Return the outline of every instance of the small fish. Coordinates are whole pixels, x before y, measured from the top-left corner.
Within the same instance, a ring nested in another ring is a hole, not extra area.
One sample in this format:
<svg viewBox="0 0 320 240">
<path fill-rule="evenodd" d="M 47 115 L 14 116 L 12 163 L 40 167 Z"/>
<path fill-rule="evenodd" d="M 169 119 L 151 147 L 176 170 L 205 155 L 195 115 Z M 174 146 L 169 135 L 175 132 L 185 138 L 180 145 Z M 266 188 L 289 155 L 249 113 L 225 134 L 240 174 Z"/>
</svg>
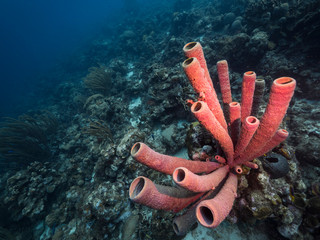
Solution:
<svg viewBox="0 0 320 240">
<path fill-rule="evenodd" d="M 291 200 L 291 202 L 294 202 L 295 200 L 294 193 L 294 189 L 292 185 L 290 185 L 290 189 L 289 196 Z"/>
<path fill-rule="evenodd" d="M 291 160 L 292 158 L 292 154 L 289 150 L 282 147 L 282 148 L 279 149 L 279 153 L 283 156 L 288 160 Z"/>
</svg>

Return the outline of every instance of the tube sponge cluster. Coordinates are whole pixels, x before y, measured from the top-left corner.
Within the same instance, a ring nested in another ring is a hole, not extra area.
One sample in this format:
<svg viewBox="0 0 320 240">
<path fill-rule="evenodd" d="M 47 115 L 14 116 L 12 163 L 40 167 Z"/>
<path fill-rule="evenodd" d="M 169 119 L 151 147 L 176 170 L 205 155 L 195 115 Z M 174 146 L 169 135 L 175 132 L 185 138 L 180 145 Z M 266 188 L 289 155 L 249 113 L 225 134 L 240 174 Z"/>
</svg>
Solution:
<svg viewBox="0 0 320 240">
<path fill-rule="evenodd" d="M 223 153 L 215 156 L 214 160 L 200 161 L 188 160 L 157 153 L 145 144 L 140 142 L 135 144 L 131 150 L 131 155 L 139 162 L 165 174 L 170 174 L 179 188 L 159 185 L 154 183 L 148 178 L 140 176 L 133 180 L 129 190 L 130 199 L 136 202 L 153 208 L 178 212 L 183 209 L 187 208 L 184 214 L 177 216 L 173 221 L 173 228 L 177 235 L 185 235 L 196 221 L 206 227 L 211 228 L 217 227 L 228 215 L 232 209 L 233 203 L 237 195 L 238 175 L 242 173 L 242 166 L 244 165 L 250 168 L 258 168 L 257 164 L 253 163 L 253 159 L 268 152 L 278 145 L 288 137 L 288 131 L 279 128 L 285 115 L 294 92 L 296 81 L 289 77 L 282 77 L 274 80 L 271 89 L 268 103 L 264 114 L 260 120 L 250 114 L 257 112 L 257 104 L 263 92 L 261 85 L 262 80 L 256 78 L 256 73 L 252 71 L 245 72 L 243 77 L 241 103 L 233 101 L 231 91 L 229 76 L 228 64 L 226 60 L 217 62 L 217 68 L 222 97 L 222 108 L 215 90 L 207 66 L 202 47 L 199 42 L 192 42 L 185 45 L 183 50 L 187 59 L 183 62 L 182 66 L 189 81 L 198 95 L 198 101 L 192 102 L 191 111 L 201 124 L 210 132 L 221 148 Z"/>
</svg>

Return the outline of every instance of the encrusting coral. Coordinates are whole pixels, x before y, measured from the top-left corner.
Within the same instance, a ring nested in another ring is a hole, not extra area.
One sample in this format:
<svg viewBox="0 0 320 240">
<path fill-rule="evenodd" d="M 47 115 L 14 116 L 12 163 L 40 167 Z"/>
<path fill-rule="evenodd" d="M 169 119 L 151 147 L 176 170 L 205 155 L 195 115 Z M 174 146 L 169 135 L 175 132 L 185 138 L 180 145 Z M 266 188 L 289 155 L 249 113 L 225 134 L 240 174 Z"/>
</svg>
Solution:
<svg viewBox="0 0 320 240">
<path fill-rule="evenodd" d="M 158 185 L 147 178 L 140 176 L 132 181 L 129 191 L 130 199 L 134 201 L 156 209 L 170 210 L 177 212 L 192 204 L 186 213 L 174 219 L 173 228 L 177 235 L 185 235 L 197 219 L 204 227 L 215 228 L 229 215 L 237 194 L 238 177 L 242 172 L 243 165 L 252 168 L 258 168 L 258 165 L 252 162 L 255 158 L 267 153 L 287 138 L 288 132 L 283 129 L 278 129 L 285 115 L 295 89 L 296 81 L 289 77 L 282 77 L 274 80 L 271 88 L 268 105 L 260 121 L 255 117 L 251 116 L 256 80 L 256 74 L 252 71 L 246 72 L 243 77 L 241 104 L 232 101 L 227 61 L 219 61 L 217 66 L 223 102 L 223 110 L 220 104 L 209 74 L 201 45 L 197 42 L 192 42 L 185 45 L 183 49 L 187 58 L 182 65 L 187 76 L 199 97 L 198 102 L 188 101 L 192 104 L 191 111 L 198 120 L 212 135 L 224 152 L 212 159 L 208 157 L 205 162 L 188 160 L 157 153 L 143 143 L 136 143 L 131 150 L 131 154 L 137 161 L 165 174 L 172 174 L 174 182 L 182 188 L 178 188 Z M 195 173 L 206 173 L 200 176 Z"/>
</svg>

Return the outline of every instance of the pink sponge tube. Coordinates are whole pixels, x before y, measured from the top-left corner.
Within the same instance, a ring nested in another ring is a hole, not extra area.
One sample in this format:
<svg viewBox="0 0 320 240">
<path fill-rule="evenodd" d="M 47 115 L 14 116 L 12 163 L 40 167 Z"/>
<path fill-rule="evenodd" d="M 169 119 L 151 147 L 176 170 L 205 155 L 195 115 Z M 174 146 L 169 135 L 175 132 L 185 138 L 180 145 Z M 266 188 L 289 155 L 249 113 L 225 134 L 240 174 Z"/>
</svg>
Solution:
<svg viewBox="0 0 320 240">
<path fill-rule="evenodd" d="M 189 42 L 191 43 L 187 43 L 183 48 L 184 53 L 187 58 L 192 58 L 192 57 L 196 58 L 199 62 L 201 67 L 204 71 L 205 76 L 207 80 L 213 89 L 213 84 L 209 73 L 204 55 L 202 46 L 201 45 L 199 42 Z"/>
<path fill-rule="evenodd" d="M 254 169 L 258 169 L 259 167 L 257 164 L 249 161 L 245 162 L 242 164 L 250 168 Z"/>
<path fill-rule="evenodd" d="M 254 93 L 255 87 L 256 73 L 252 71 L 249 71 L 244 73 L 242 85 L 241 107 L 241 122 L 244 122 L 246 117 L 248 117 L 251 113 L 252 106 Z"/>
<path fill-rule="evenodd" d="M 189 190 L 193 192 L 205 192 L 210 190 L 213 189 L 219 185 L 221 181 L 225 178 L 229 170 L 229 166 L 224 166 L 207 175 L 197 175 L 193 173 L 189 170 L 185 168 L 178 168 L 174 171 L 173 176 L 173 180 L 180 186 Z"/>
<path fill-rule="evenodd" d="M 237 195 L 237 176 L 231 173 L 230 173 L 227 180 L 222 188 L 218 194 L 212 199 L 202 201 L 197 207 L 196 211 L 196 215 L 198 220 L 204 227 L 213 228 L 217 227 L 228 215 L 232 209 L 233 203 Z"/>
<path fill-rule="evenodd" d="M 172 174 L 176 168 L 181 167 L 186 167 L 191 171 L 195 173 L 210 172 L 220 167 L 221 164 L 213 162 L 207 162 L 193 161 L 167 155 L 161 154 L 153 150 L 145 144 L 140 142 L 136 142 L 131 149 L 131 155 L 139 162 L 151 168 L 163 173 L 168 174 Z"/>
<path fill-rule="evenodd" d="M 274 135 L 279 127 L 285 115 L 290 102 L 293 95 L 296 84 L 296 82 L 293 78 L 287 77 L 282 77 L 275 80 L 272 85 L 268 104 L 265 112 L 260 122 L 260 124 L 255 134 L 246 148 L 235 161 L 234 164 L 240 164 L 244 162 L 253 160 L 252 156 L 256 155 L 271 139 Z"/>
<path fill-rule="evenodd" d="M 222 60 L 217 62 L 217 69 L 220 87 L 222 96 L 222 100 L 224 104 L 228 104 L 232 102 L 232 97 L 230 84 L 229 75 L 228 64 L 226 60 Z"/>
<path fill-rule="evenodd" d="M 235 151 L 234 156 L 236 157 L 241 154 L 244 149 L 246 148 L 251 139 L 253 135 L 257 129 L 260 123 L 260 122 L 256 117 L 252 116 L 248 116 L 242 124 L 242 128 L 241 128 L 239 140 L 235 148 Z"/>
<path fill-rule="evenodd" d="M 187 76 L 193 87 L 197 93 L 201 96 L 203 101 L 205 101 L 208 105 L 210 109 L 214 114 L 216 118 L 219 122 L 223 128 L 227 129 L 227 125 L 221 106 L 217 97 L 217 95 L 214 89 L 208 82 L 204 74 L 204 70 L 201 67 L 199 61 L 195 58 L 189 58 L 184 61 L 182 65 Z"/>
<path fill-rule="evenodd" d="M 279 129 L 271 139 L 271 140 L 267 142 L 263 148 L 252 157 L 255 158 L 261 156 L 266 153 L 270 151 L 277 146 L 287 138 L 289 134 L 289 132 L 284 129 Z"/>
<path fill-rule="evenodd" d="M 177 212 L 188 206 L 190 204 L 198 199 L 203 193 L 197 194 L 191 192 L 184 189 L 180 189 L 172 187 L 155 184 L 149 179 L 142 176 L 138 176 L 131 184 L 129 190 L 129 195 L 130 199 L 136 202 L 147 206 L 156 209 L 167 210 L 171 210 Z"/>
<path fill-rule="evenodd" d="M 213 136 L 218 142 L 220 145 L 225 154 L 227 159 L 228 165 L 232 163 L 233 161 L 233 144 L 231 139 L 227 131 L 222 127 L 213 114 L 206 103 L 201 101 L 199 101 L 194 103 L 191 107 L 192 112 L 199 121 Z"/>
<path fill-rule="evenodd" d="M 221 157 L 220 155 L 216 155 L 215 158 L 216 161 L 220 163 L 225 164 L 226 162 L 225 158 Z"/>
</svg>

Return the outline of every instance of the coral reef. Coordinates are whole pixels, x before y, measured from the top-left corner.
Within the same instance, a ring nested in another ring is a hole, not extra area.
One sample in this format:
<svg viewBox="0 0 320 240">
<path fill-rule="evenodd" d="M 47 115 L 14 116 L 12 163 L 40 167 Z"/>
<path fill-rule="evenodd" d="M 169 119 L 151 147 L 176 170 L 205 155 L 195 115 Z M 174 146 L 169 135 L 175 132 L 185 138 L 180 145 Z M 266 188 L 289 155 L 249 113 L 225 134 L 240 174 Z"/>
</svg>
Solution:
<svg viewBox="0 0 320 240">
<path fill-rule="evenodd" d="M 44 164 L 37 162 L 33 162 L 28 168 L 27 170 L 24 170 L 11 177 L 7 181 L 7 193 L 4 199 L 4 204 L 8 206 L 8 210 L 11 212 L 11 216 L 16 222 L 24 217 L 33 218 L 35 219 L 43 217 L 45 211 L 45 207 L 50 198 L 61 184 L 66 181 L 62 176 L 53 169 L 48 168 L 48 164 Z M 18 209 L 16 203 L 18 203 Z"/>
<path fill-rule="evenodd" d="M 296 103 L 293 110 L 296 110 L 297 114 L 293 115 L 289 123 L 291 127 L 297 129 L 293 134 L 293 135 L 290 139 L 290 144 L 296 146 L 296 154 L 301 162 L 309 163 L 315 166 L 320 166 L 320 153 L 318 149 L 320 136 L 319 133 L 319 125 L 320 113 L 318 108 L 316 107 L 317 103 L 313 101 L 303 100 Z M 303 115 L 306 117 L 306 121 L 301 121 L 301 117 Z"/>
</svg>

